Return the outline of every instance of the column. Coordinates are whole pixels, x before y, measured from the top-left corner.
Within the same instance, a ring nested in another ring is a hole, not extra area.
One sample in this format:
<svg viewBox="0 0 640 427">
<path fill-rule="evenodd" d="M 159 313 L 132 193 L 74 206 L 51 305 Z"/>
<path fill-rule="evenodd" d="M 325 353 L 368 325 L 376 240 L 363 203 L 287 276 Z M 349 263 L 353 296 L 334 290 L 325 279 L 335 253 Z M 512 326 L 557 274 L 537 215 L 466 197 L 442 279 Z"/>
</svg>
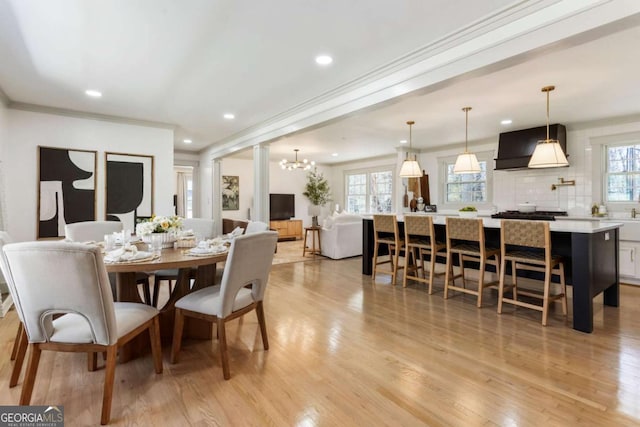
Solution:
<svg viewBox="0 0 640 427">
<path fill-rule="evenodd" d="M 212 219 L 214 220 L 215 234 L 220 236 L 222 233 L 222 195 L 221 191 L 222 187 L 222 158 L 214 158 L 212 162 Z"/>
<path fill-rule="evenodd" d="M 269 224 L 269 155 L 269 144 L 258 144 L 253 147 L 254 175 L 254 190 L 253 203 L 251 215 L 251 220 L 260 221 Z"/>
</svg>

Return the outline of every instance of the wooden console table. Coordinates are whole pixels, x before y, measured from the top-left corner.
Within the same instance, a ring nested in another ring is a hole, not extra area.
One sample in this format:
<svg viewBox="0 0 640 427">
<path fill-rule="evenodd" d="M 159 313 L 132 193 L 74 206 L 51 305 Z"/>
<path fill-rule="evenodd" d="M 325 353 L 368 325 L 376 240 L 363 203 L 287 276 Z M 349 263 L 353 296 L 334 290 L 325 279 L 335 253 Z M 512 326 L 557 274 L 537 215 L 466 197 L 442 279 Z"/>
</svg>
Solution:
<svg viewBox="0 0 640 427">
<path fill-rule="evenodd" d="M 302 220 L 297 220 L 284 220 L 270 221 L 270 228 L 278 232 L 278 240 L 291 239 L 295 240 L 302 238 Z"/>
</svg>

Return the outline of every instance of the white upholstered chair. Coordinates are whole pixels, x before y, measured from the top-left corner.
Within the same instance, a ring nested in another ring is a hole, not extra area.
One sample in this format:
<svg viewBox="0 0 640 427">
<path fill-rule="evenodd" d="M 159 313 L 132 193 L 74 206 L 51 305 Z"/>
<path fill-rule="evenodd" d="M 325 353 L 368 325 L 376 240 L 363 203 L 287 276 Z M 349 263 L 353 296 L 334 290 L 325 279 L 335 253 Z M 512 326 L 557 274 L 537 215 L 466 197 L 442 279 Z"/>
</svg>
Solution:
<svg viewBox="0 0 640 427">
<path fill-rule="evenodd" d="M 19 323 L 10 358 L 10 360 L 15 361 L 9 383 L 9 387 L 13 387 L 17 385 L 21 371 L 28 344 L 22 321 L 21 313 L 17 310 L 16 310 L 19 319 Z M 0 268 L 14 300 L 16 299 L 13 294 L 14 284 L 8 282 L 12 279 L 8 272 L 8 267 L 5 260 L 4 253 L 0 253 L 0 263 Z M 13 243 L 13 240 L 8 233 L 0 230 L 0 252 L 1 252 L 4 245 Z"/>
<path fill-rule="evenodd" d="M 184 316 L 194 317 L 216 323 L 219 343 L 220 355 L 224 378 L 229 380 L 230 376 L 225 327 L 225 323 L 255 309 L 258 318 L 264 349 L 268 350 L 268 341 L 263 308 L 263 299 L 270 272 L 278 234 L 274 231 L 265 231 L 237 237 L 232 242 L 220 285 L 208 287 L 189 294 L 180 299 L 176 303 L 175 325 L 171 355 L 171 363 L 177 362 L 180 349 L 184 322 Z"/>
<path fill-rule="evenodd" d="M 142 333 L 149 331 L 155 369 L 158 374 L 162 372 L 162 358 L 159 329 L 158 310 L 143 304 L 114 302 L 99 247 L 76 243 L 56 242 L 26 242 L 5 245 L 3 249 L 16 306 L 21 314 L 31 350 L 19 405 L 29 405 L 42 350 L 90 353 L 95 368 L 96 353 L 106 352 L 106 360 L 101 424 L 109 423 L 114 382 L 117 350 L 123 345 Z"/>
<path fill-rule="evenodd" d="M 245 230 L 245 234 L 250 234 L 258 232 L 267 231 L 269 230 L 269 225 L 263 222 L 259 221 L 250 221 L 247 226 Z"/>
<path fill-rule="evenodd" d="M 116 221 L 85 221 L 65 225 L 65 235 L 66 239 L 76 242 L 86 242 L 90 241 L 99 242 L 103 240 L 105 235 L 123 231 L 123 226 L 122 222 Z M 149 276 L 147 273 L 141 272 L 136 274 L 136 280 L 138 284 L 143 286 L 144 299 L 147 304 L 152 304 L 151 298 Z M 115 276 L 111 274 L 110 279 L 112 283 L 112 292 L 115 294 L 114 288 L 115 284 Z"/>
</svg>

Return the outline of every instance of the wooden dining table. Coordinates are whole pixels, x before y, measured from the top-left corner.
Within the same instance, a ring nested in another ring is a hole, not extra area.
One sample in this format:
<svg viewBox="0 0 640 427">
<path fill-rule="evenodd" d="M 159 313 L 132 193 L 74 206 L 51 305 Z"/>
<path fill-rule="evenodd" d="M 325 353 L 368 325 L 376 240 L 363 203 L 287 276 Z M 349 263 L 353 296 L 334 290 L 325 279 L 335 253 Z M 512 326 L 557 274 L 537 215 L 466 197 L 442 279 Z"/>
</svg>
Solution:
<svg viewBox="0 0 640 427">
<path fill-rule="evenodd" d="M 120 302 L 131 302 L 144 303 L 139 294 L 136 273 L 142 272 L 151 273 L 160 270 L 179 269 L 176 284 L 170 293 L 168 301 L 160 309 L 160 326 L 163 345 L 170 345 L 172 339 L 176 301 L 189 293 L 206 287 L 215 285 L 216 270 L 217 264 L 223 262 L 227 259 L 228 251 L 204 256 L 194 256 L 188 254 L 188 249 L 184 248 L 172 249 L 162 249 L 160 257 L 149 261 L 131 262 L 105 263 L 107 272 L 116 274 L 116 300 Z M 189 318 L 185 323 L 184 336 L 189 338 L 212 339 L 212 324 L 201 320 Z M 127 360 L 136 355 L 148 351 L 148 339 L 144 338 L 133 343 L 121 353 L 121 362 Z M 191 281 L 194 277 L 195 268 L 195 279 L 192 286 Z"/>
</svg>

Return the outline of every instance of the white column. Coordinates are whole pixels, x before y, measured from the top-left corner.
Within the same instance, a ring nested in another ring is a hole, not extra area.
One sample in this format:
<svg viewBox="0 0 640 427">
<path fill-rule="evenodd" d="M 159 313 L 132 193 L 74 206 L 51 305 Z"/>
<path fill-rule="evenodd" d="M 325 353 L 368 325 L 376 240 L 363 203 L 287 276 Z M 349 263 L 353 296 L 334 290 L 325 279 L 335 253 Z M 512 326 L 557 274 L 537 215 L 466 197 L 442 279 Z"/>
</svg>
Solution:
<svg viewBox="0 0 640 427">
<path fill-rule="evenodd" d="M 218 235 L 222 234 L 222 195 L 221 191 L 222 187 L 222 158 L 214 158 L 212 161 L 212 212 L 212 218 L 214 221 L 214 226 L 215 234 Z"/>
<path fill-rule="evenodd" d="M 269 223 L 269 148 L 269 144 L 261 144 L 253 146 L 254 176 L 254 190 L 253 203 L 251 215 L 251 219 L 254 220 Z"/>
</svg>

